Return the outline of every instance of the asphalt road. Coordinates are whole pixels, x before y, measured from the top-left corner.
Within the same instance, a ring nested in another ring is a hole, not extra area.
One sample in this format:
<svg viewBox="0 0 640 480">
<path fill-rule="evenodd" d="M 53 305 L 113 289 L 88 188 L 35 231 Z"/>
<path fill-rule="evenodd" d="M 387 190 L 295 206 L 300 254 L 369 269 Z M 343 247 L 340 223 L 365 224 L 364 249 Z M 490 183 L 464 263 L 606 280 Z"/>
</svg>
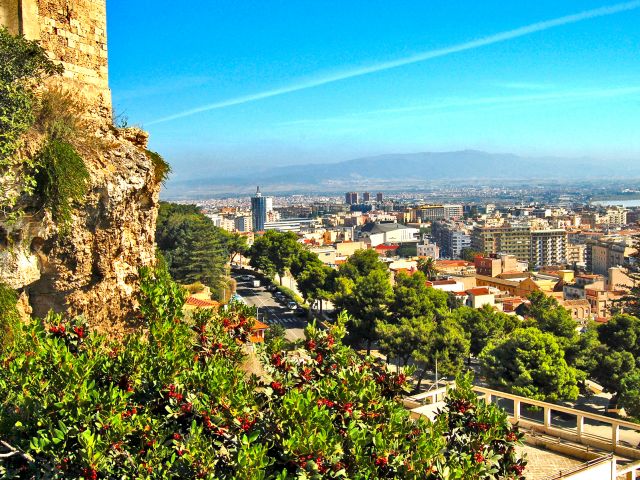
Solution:
<svg viewBox="0 0 640 480">
<path fill-rule="evenodd" d="M 237 282 L 237 294 L 243 297 L 247 304 L 258 307 L 258 314 L 259 320 L 269 325 L 278 324 L 283 326 L 286 330 L 286 338 L 292 341 L 300 339 L 304 339 L 304 329 L 307 324 L 306 316 L 301 317 L 294 314 L 291 310 L 286 307 L 286 301 L 281 304 L 275 299 L 272 293 L 266 290 L 264 286 L 257 287 L 253 287 L 252 281 L 240 281 L 237 277 L 242 275 L 233 271 L 232 276 Z"/>
</svg>

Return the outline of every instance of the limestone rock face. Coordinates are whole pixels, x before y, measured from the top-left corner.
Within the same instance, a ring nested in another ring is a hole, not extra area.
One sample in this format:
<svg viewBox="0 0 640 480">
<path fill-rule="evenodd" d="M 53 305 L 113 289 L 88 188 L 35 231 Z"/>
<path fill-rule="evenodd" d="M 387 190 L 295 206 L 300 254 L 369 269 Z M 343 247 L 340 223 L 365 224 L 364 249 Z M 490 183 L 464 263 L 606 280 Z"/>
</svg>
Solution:
<svg viewBox="0 0 640 480">
<path fill-rule="evenodd" d="M 73 223 L 67 234 L 61 234 L 58 227 L 45 212 L 30 215 L 13 224 L 0 224 L 0 233 L 4 238 L 4 246 L 0 245 L 0 278 L 25 295 L 34 315 L 42 317 L 51 309 L 71 315 L 83 314 L 91 326 L 117 337 L 135 324 L 136 297 L 139 267 L 153 264 L 155 259 L 155 227 L 160 186 L 155 178 L 153 165 L 145 153 L 147 135 L 139 130 L 120 130 L 104 125 L 100 133 L 107 147 L 101 154 L 84 159 L 91 176 L 89 191 L 83 205 L 77 205 Z"/>
</svg>

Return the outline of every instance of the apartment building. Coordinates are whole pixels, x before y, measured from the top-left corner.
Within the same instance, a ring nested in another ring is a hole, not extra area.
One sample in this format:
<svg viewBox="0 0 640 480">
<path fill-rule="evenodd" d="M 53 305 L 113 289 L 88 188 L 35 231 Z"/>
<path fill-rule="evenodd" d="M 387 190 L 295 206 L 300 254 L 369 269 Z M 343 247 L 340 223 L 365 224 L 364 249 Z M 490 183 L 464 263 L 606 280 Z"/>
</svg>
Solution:
<svg viewBox="0 0 640 480">
<path fill-rule="evenodd" d="M 537 268 L 550 265 L 565 265 L 567 262 L 567 232 L 563 229 L 548 229 L 546 230 L 535 230 L 531 231 L 531 255 L 530 262 Z"/>
<path fill-rule="evenodd" d="M 434 221 L 444 219 L 449 220 L 463 217 L 463 206 L 460 204 L 445 204 L 441 205 L 424 205 L 411 210 L 412 215 L 411 222 L 421 222 Z"/>
<path fill-rule="evenodd" d="M 585 257 L 586 245 L 582 244 L 573 244 L 567 243 L 566 248 L 567 263 L 571 265 L 586 265 L 585 261 Z"/>
<path fill-rule="evenodd" d="M 463 249 L 471 247 L 471 236 L 469 231 L 463 223 L 459 223 L 440 221 L 432 223 L 432 235 L 440 249 L 440 256 L 447 258 L 459 258 Z"/>
<path fill-rule="evenodd" d="M 474 262 L 478 276 L 479 275 L 495 277 L 504 273 L 522 272 L 526 272 L 528 268 L 528 262 L 519 261 L 514 255 L 504 254 L 492 254 L 487 257 L 477 257 Z"/>
<path fill-rule="evenodd" d="M 249 232 L 253 230 L 252 216 L 245 215 L 243 216 L 239 216 L 234 218 L 234 227 L 236 231 L 241 232 Z"/>
<path fill-rule="evenodd" d="M 609 268 L 626 265 L 630 256 L 636 251 L 632 246 L 633 241 L 631 236 L 613 235 L 611 236 L 602 236 L 599 238 L 591 238 L 586 241 L 586 246 L 585 257 L 587 269 L 596 274 L 607 275 Z"/>
<path fill-rule="evenodd" d="M 587 223 L 593 227 L 598 225 L 607 226 L 622 226 L 627 224 L 628 220 L 627 218 L 628 214 L 628 210 L 621 206 L 611 206 L 604 209 L 583 213 L 582 218 L 584 223 Z"/>
<path fill-rule="evenodd" d="M 435 259 L 440 258 L 440 249 L 437 244 L 429 242 L 425 242 L 425 243 L 417 245 L 417 256 L 429 257 Z"/>
<path fill-rule="evenodd" d="M 531 229 L 529 225 L 506 223 L 498 226 L 477 226 L 473 229 L 471 241 L 471 248 L 486 256 L 492 254 L 501 253 L 510 254 L 516 256 L 518 260 L 529 262 L 531 259 Z"/>
</svg>

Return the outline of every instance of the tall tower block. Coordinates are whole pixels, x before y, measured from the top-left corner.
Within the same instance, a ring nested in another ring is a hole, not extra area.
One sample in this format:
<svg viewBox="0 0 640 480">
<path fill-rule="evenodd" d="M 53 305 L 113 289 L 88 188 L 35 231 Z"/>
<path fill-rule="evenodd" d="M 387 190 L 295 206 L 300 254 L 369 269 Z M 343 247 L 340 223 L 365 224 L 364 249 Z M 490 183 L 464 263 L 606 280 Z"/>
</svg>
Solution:
<svg viewBox="0 0 640 480">
<path fill-rule="evenodd" d="M 70 81 L 74 82 L 90 106 L 98 109 L 101 116 L 111 119 L 111 95 L 108 84 L 107 40 L 106 21 L 106 0 L 0 0 L 0 25 L 6 26 L 12 34 L 20 34 L 31 40 L 38 40 L 52 59 L 61 63 L 65 70 L 65 85 L 69 86 Z"/>
</svg>

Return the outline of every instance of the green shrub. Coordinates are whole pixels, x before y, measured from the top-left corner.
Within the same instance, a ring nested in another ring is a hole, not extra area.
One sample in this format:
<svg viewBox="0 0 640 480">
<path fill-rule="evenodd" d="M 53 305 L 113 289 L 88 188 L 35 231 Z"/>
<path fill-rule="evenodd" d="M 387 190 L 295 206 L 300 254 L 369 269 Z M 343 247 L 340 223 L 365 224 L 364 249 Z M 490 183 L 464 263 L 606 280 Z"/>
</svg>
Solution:
<svg viewBox="0 0 640 480">
<path fill-rule="evenodd" d="M 191 294 L 196 294 L 201 292 L 204 291 L 205 287 L 201 282 L 197 281 L 193 283 L 185 286 L 186 290 Z"/>
<path fill-rule="evenodd" d="M 35 118 L 34 111 L 38 102 L 33 87 L 46 77 L 63 72 L 62 68 L 51 61 L 44 50 L 36 42 L 27 40 L 21 36 L 12 36 L 5 27 L 0 27 L 0 167 L 3 177 L 3 185 L 11 187 L 0 190 L 0 213 L 8 218 L 14 218 L 20 215 L 21 210 L 13 210 L 21 196 L 31 194 L 34 183 L 33 177 L 30 171 L 33 166 L 31 159 L 17 155 L 25 134 L 32 126 Z"/>
<path fill-rule="evenodd" d="M 52 139 L 42 148 L 37 158 L 36 177 L 36 193 L 39 201 L 43 207 L 50 209 L 54 220 L 60 223 L 61 232 L 65 233 L 71 224 L 74 203 L 80 202 L 85 196 L 88 186 L 89 174 L 84 162 L 72 145 L 64 141 Z"/>
<path fill-rule="evenodd" d="M 0 165 L 4 165 L 9 158 L 14 154 L 20 142 L 20 138 L 34 122 L 33 107 L 36 100 L 31 84 L 36 81 L 48 76 L 62 73 L 62 68 L 51 61 L 44 50 L 37 42 L 28 40 L 21 36 L 12 36 L 5 27 L 0 27 Z"/>
<path fill-rule="evenodd" d="M 0 354 L 9 349 L 13 346 L 16 337 L 19 333 L 20 325 L 20 317 L 16 306 L 18 299 L 16 292 L 0 281 Z"/>
<path fill-rule="evenodd" d="M 161 273 L 149 272 L 141 303 L 148 323 L 145 329 L 117 344 L 89 330 L 82 318 L 66 321 L 54 314 L 25 326 L 25 340 L 11 356 L 0 356 L 0 439 L 29 456 L 13 455 L 0 462 L 1 478 L 87 479 L 91 478 L 166 479 L 347 479 L 400 478 L 409 480 L 454 478 L 519 479 L 524 463 L 516 457 L 514 447 L 521 437 L 498 406 L 479 401 L 464 378 L 434 423 L 421 419 L 413 421 L 398 398 L 408 387 L 404 375 L 389 372 L 384 364 L 362 358 L 341 343 L 346 319 L 342 318 L 329 330 L 321 331 L 310 325 L 305 331 L 306 343 L 296 350 L 262 353 L 263 379 L 248 375 L 240 368 L 246 359 L 242 346 L 250 334 L 251 319 L 233 305 L 224 312 L 197 311 L 188 319 L 174 316 L 181 295 Z M 175 294 L 179 297 L 167 302 L 166 296 Z"/>
<path fill-rule="evenodd" d="M 305 304 L 304 299 L 297 294 L 291 289 L 287 287 L 280 285 L 275 284 L 276 288 L 276 289 L 293 301 L 294 301 L 300 305 L 304 305 Z"/>
<path fill-rule="evenodd" d="M 168 177 L 171 172 L 171 167 L 169 163 L 159 154 L 155 152 L 150 150 L 146 150 L 146 155 L 151 161 L 153 165 L 154 171 L 154 177 L 156 182 L 163 184 Z"/>
<path fill-rule="evenodd" d="M 185 303 L 187 290 L 172 280 L 166 268 L 166 264 L 162 260 L 154 271 L 147 266 L 140 269 L 140 311 L 143 317 L 152 322 L 164 319 L 179 319 L 182 315 L 182 309 Z"/>
</svg>

